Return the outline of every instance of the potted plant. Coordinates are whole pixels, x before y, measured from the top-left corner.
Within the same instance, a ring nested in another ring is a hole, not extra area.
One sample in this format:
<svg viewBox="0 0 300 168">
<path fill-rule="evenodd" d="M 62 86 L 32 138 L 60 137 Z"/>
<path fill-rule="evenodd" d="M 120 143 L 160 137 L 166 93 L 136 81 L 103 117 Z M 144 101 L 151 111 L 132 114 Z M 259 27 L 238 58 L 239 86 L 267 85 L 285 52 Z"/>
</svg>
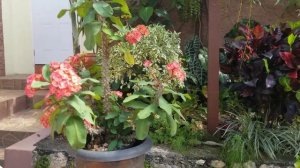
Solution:
<svg viewBox="0 0 300 168">
<path fill-rule="evenodd" d="M 284 124 L 292 122 L 294 118 L 300 114 L 299 108 L 300 96 L 299 74 L 300 64 L 300 55 L 299 22 L 282 24 L 278 26 L 264 26 L 254 21 L 246 21 L 236 25 L 225 37 L 225 46 L 220 59 L 221 67 L 221 71 L 229 75 L 231 79 L 231 89 L 237 93 L 243 102 L 249 107 L 256 111 L 255 119 L 264 122 L 265 126 L 271 128 Z"/>
<path fill-rule="evenodd" d="M 183 85 L 186 75 L 181 64 L 181 55 L 179 34 L 166 30 L 163 26 L 157 25 L 146 26 L 140 25 L 133 28 L 122 25 L 127 21 L 120 18 L 131 18 L 127 4 L 125 0 L 100 1 L 83 0 L 72 3 L 71 9 L 65 9 L 58 13 L 60 17 L 68 11 L 76 13 L 82 21 L 79 29 L 84 32 L 86 39 L 84 43 L 87 49 L 96 49 L 97 60 L 92 66 L 86 67 L 85 62 L 85 54 L 77 54 L 68 58 L 63 62 L 53 62 L 43 67 L 42 74 L 33 74 L 28 77 L 25 92 L 27 96 L 32 97 L 38 89 L 45 88 L 50 89 L 44 99 L 37 105 L 45 105 L 40 121 L 46 127 L 51 127 L 53 137 L 55 133 L 64 134 L 71 147 L 77 149 L 76 162 L 78 167 L 118 167 L 126 168 L 143 167 L 144 155 L 151 147 L 151 142 L 147 137 L 151 123 L 158 117 L 167 117 L 171 130 L 171 135 L 176 134 L 177 123 L 185 119 L 180 111 L 180 104 L 188 97 L 178 91 Z"/>
</svg>

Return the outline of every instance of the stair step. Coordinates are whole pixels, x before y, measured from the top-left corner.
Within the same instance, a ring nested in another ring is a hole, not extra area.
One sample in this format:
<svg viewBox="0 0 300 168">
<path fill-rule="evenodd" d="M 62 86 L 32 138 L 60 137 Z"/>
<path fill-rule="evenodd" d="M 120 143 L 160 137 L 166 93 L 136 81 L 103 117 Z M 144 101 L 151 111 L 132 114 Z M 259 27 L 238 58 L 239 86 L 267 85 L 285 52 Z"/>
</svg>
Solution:
<svg viewBox="0 0 300 168">
<path fill-rule="evenodd" d="M 15 74 L 17 75 L 13 75 L 1 76 L 0 79 L 0 89 L 17 90 L 23 90 L 26 84 L 26 80 L 29 75 L 27 74 Z"/>
<path fill-rule="evenodd" d="M 3 118 L 11 115 L 22 110 L 28 109 L 30 102 L 30 100 L 24 95 L 24 91 L 22 90 L 1 90 L 0 88 L 0 119 L 4 119 Z"/>
<path fill-rule="evenodd" d="M 17 113 L 12 116 L 7 117 L 1 120 L 0 121 L 0 147 L 7 147 L 33 134 L 43 128 L 41 124 L 39 122 L 40 110 L 36 110 L 30 109 L 32 110 L 25 110 Z"/>
</svg>

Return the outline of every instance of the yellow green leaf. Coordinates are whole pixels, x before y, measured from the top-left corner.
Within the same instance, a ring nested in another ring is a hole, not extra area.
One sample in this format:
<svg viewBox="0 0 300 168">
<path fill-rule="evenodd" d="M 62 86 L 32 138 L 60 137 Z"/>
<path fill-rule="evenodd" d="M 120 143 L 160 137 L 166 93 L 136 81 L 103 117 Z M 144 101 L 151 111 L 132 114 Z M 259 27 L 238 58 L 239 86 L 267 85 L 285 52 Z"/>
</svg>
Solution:
<svg viewBox="0 0 300 168">
<path fill-rule="evenodd" d="M 124 54 L 124 58 L 125 60 L 128 64 L 133 65 L 135 64 L 135 60 L 133 56 L 130 52 L 131 51 L 125 51 Z"/>
<path fill-rule="evenodd" d="M 110 20 L 117 25 L 121 27 L 124 27 L 123 23 L 121 21 L 120 17 L 117 17 L 114 16 L 110 17 Z"/>
</svg>

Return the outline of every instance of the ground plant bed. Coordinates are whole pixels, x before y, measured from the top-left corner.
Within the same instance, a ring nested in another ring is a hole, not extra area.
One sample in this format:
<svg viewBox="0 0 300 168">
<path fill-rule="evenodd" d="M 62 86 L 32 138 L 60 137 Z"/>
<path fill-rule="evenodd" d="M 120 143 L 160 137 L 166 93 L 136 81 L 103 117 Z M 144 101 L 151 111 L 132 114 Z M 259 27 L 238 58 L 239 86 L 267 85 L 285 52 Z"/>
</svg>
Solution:
<svg viewBox="0 0 300 168">
<path fill-rule="evenodd" d="M 174 151 L 169 148 L 165 146 L 156 146 L 152 147 L 151 151 L 146 154 L 145 168 L 196 168 L 221 167 L 225 167 L 219 155 L 220 153 L 220 147 L 203 144 L 182 153 Z M 66 140 L 62 136 L 58 136 L 53 139 L 50 137 L 45 138 L 36 144 L 36 148 L 33 152 L 33 165 L 38 168 L 60 168 L 64 167 L 71 168 L 76 167 L 75 160 L 75 151 L 70 148 Z M 243 167 L 252 168 L 256 167 L 265 168 L 293 168 L 293 161 L 281 160 L 280 159 L 275 161 L 266 161 L 254 163 L 255 162 L 247 162 Z"/>
</svg>

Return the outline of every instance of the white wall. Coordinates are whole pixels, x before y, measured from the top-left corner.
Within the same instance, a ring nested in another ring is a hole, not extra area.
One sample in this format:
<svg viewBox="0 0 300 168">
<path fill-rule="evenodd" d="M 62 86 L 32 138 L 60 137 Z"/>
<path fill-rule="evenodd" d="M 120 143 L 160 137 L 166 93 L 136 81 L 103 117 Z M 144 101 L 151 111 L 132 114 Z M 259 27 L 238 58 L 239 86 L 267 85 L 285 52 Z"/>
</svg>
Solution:
<svg viewBox="0 0 300 168">
<path fill-rule="evenodd" d="M 5 64 L 6 74 L 29 74 L 34 72 L 34 67 L 33 44 L 32 40 L 33 36 L 32 34 L 31 5 L 31 0 L 2 0 L 2 6 L 3 28 L 4 41 L 5 59 Z"/>
</svg>

